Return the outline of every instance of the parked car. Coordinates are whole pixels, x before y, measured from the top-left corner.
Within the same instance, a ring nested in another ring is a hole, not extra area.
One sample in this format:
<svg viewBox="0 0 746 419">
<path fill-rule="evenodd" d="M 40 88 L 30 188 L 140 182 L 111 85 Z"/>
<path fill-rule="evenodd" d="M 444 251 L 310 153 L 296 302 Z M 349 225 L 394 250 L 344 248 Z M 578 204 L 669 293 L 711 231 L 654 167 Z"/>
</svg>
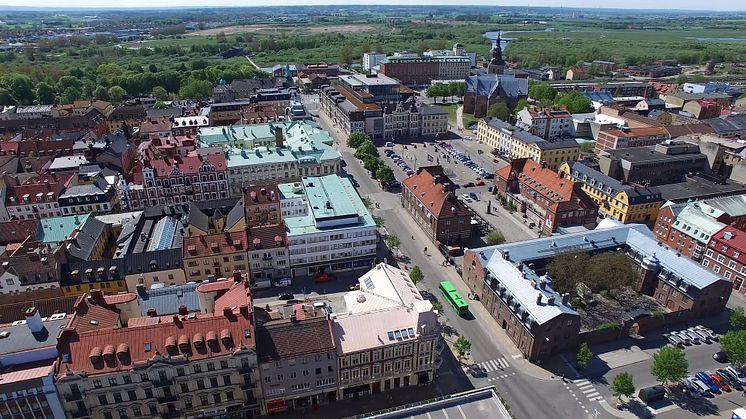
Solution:
<svg viewBox="0 0 746 419">
<path fill-rule="evenodd" d="M 709 375 L 704 372 L 700 371 L 695 374 L 696 378 L 706 385 L 712 393 L 721 393 L 720 387 L 713 381 Z"/>
<path fill-rule="evenodd" d="M 476 194 L 477 193 L 471 192 L 470 191 L 469 196 L 472 200 L 478 200 L 478 198 Z"/>
<path fill-rule="evenodd" d="M 732 375 L 738 380 L 740 384 L 745 385 L 746 385 L 746 375 L 740 370 L 732 366 L 729 366 L 724 369 L 727 371 Z"/>
<path fill-rule="evenodd" d="M 494 174 L 492 173 L 487 173 L 482 176 L 486 179 L 492 179 L 494 178 Z"/>
<path fill-rule="evenodd" d="M 661 400 L 665 395 L 665 390 L 663 386 L 656 385 L 656 386 L 649 387 L 640 389 L 638 393 L 638 398 L 647 404 L 654 401 Z"/>
<path fill-rule="evenodd" d="M 485 182 L 480 180 L 481 181 L 476 182 L 475 185 L 478 186 L 484 186 L 485 184 Z"/>
<path fill-rule="evenodd" d="M 466 202 L 472 202 L 472 200 L 469 194 L 465 193 L 462 195 L 462 199 Z"/>
<path fill-rule="evenodd" d="M 688 336 L 681 334 L 678 332 L 671 332 L 670 335 L 674 336 L 680 339 L 684 345 L 689 346 L 692 344 Z"/>
<path fill-rule="evenodd" d="M 462 185 L 464 188 L 473 187 L 475 186 L 474 182 L 467 182 Z"/>
<path fill-rule="evenodd" d="M 349 290 L 353 291 L 355 290 L 359 290 L 360 288 L 360 284 L 358 283 L 354 283 L 356 284 L 352 284 L 349 286 Z"/>
<path fill-rule="evenodd" d="M 386 142 L 384 146 L 387 147 L 394 147 L 394 143 L 392 142 Z"/>
<path fill-rule="evenodd" d="M 274 282 L 273 285 L 276 287 L 286 287 L 292 285 L 292 282 L 290 278 L 283 278 L 285 279 L 280 279 Z"/>
<path fill-rule="evenodd" d="M 690 377 L 690 381 L 699 389 L 703 396 L 704 395 L 709 395 L 711 394 L 711 390 L 709 386 L 704 383 L 700 380 L 694 377 Z"/>
<path fill-rule="evenodd" d="M 716 373 L 711 373 L 709 375 L 713 382 L 717 385 L 723 390 L 727 392 L 731 392 L 732 390 L 728 384 L 726 380 L 725 380 L 720 376 Z"/>
<path fill-rule="evenodd" d="M 687 332 L 692 333 L 698 336 L 703 342 L 708 343 L 708 344 L 712 342 L 712 340 L 709 334 L 703 331 L 692 328 L 691 328 L 687 330 L 689 331 Z"/>
<path fill-rule="evenodd" d="M 334 275 L 326 272 L 323 272 L 317 276 L 315 280 L 315 282 L 319 283 L 323 283 L 332 281 L 336 279 Z"/>
<path fill-rule="evenodd" d="M 730 386 L 738 391 L 741 391 L 745 388 L 741 384 L 737 378 L 728 371 L 722 368 L 716 370 L 717 374 L 725 380 Z"/>
<path fill-rule="evenodd" d="M 278 296 L 278 299 L 283 300 L 289 300 L 294 299 L 294 295 L 292 293 L 288 292 L 284 293 L 283 293 Z"/>
<path fill-rule="evenodd" d="M 719 335 L 710 329 L 706 327 L 700 325 L 695 327 L 696 329 L 705 333 L 709 335 L 711 339 L 715 341 L 719 341 Z"/>
<path fill-rule="evenodd" d="M 664 335 L 671 344 L 675 346 L 682 346 L 684 345 L 681 339 L 676 336 L 673 334 L 667 334 L 669 335 Z"/>
<path fill-rule="evenodd" d="M 718 362 L 723 363 L 727 362 L 728 358 L 726 353 L 722 351 L 718 351 L 720 352 L 717 352 L 712 355 L 713 359 L 717 361 Z"/>
<path fill-rule="evenodd" d="M 700 398 L 702 394 L 700 388 L 695 385 L 689 378 L 685 378 L 680 382 L 685 392 L 691 397 L 695 399 Z"/>
<path fill-rule="evenodd" d="M 701 344 L 702 342 L 701 338 L 696 334 L 688 331 L 684 330 L 679 332 L 681 333 L 679 334 L 683 334 L 689 337 L 690 341 L 694 344 Z"/>
</svg>

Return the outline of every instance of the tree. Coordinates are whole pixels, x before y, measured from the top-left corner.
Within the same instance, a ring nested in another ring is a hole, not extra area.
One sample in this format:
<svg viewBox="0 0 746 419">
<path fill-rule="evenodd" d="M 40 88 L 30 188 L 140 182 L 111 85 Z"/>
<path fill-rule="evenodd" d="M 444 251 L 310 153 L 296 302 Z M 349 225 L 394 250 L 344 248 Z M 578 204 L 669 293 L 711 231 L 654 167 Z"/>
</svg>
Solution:
<svg viewBox="0 0 746 419">
<path fill-rule="evenodd" d="M 734 366 L 741 369 L 746 363 L 746 330 L 738 330 L 736 331 L 730 331 L 721 337 L 720 342 L 721 350 L 727 353 L 729 363 L 730 362 Z"/>
<path fill-rule="evenodd" d="M 399 239 L 396 235 L 390 234 L 386 239 L 386 244 L 389 249 L 393 252 L 397 250 L 400 245 L 401 244 Z"/>
<path fill-rule="evenodd" d="M 376 179 L 382 182 L 389 182 L 395 179 L 393 170 L 386 165 L 381 165 L 377 170 L 375 174 Z"/>
<path fill-rule="evenodd" d="M 164 87 L 160 86 L 155 86 L 152 90 L 151 95 L 157 99 L 159 101 L 164 101 L 168 100 L 168 93 Z"/>
<path fill-rule="evenodd" d="M 345 44 L 340 51 L 340 55 L 339 57 L 340 63 L 341 63 L 348 66 L 352 64 L 354 52 L 354 50 L 352 46 L 348 44 Z"/>
<path fill-rule="evenodd" d="M 45 82 L 39 82 L 36 87 L 36 95 L 39 104 L 47 105 L 45 104 L 54 104 L 55 100 L 55 92 L 52 86 Z"/>
<path fill-rule="evenodd" d="M 16 73 L 9 73 L 11 74 L 6 74 L 0 77 L 0 87 L 6 89 L 9 95 L 14 99 L 17 104 L 26 105 L 33 103 L 35 97 L 34 92 L 34 86 L 31 80 L 31 78 L 25 75 Z"/>
<path fill-rule="evenodd" d="M 502 233 L 498 230 L 493 230 L 489 232 L 485 238 L 486 244 L 491 245 L 497 245 L 501 244 L 505 242 L 505 239 Z"/>
<path fill-rule="evenodd" d="M 360 156 L 363 163 L 363 167 L 371 173 L 372 177 L 374 177 L 380 167 L 385 166 L 381 160 L 376 156 L 369 154 L 364 154 Z"/>
<path fill-rule="evenodd" d="M 149 72 L 153 73 L 157 73 L 158 71 L 158 69 L 156 65 L 152 63 L 148 65 L 148 68 Z"/>
<path fill-rule="evenodd" d="M 420 40 L 417 47 L 417 52 L 420 54 L 430 49 L 428 42 L 425 40 Z"/>
<path fill-rule="evenodd" d="M 68 87 L 63 93 L 61 97 L 61 102 L 67 104 L 72 103 L 77 100 L 80 100 L 82 96 L 82 92 L 80 89 L 73 87 Z"/>
<path fill-rule="evenodd" d="M 612 384 L 613 395 L 618 397 L 619 402 L 621 402 L 621 396 L 625 396 L 628 399 L 632 397 L 635 391 L 635 387 L 633 382 L 633 378 L 631 374 L 627 372 L 622 372 L 614 377 Z"/>
<path fill-rule="evenodd" d="M 522 98 L 517 102 L 513 113 L 516 114 L 525 108 L 529 106 L 529 102 L 525 99 Z"/>
<path fill-rule="evenodd" d="M 465 89 L 465 82 L 452 82 L 448 84 L 449 96 L 453 96 L 460 97 L 464 95 Z"/>
<path fill-rule="evenodd" d="M 547 84 L 543 83 L 532 84 L 529 88 L 529 96 L 534 99 L 539 100 L 545 100 L 554 101 L 557 96 L 558 92 L 554 88 Z"/>
<path fill-rule="evenodd" d="M 573 91 L 571 92 L 560 96 L 557 100 L 558 105 L 566 107 L 567 111 L 571 113 L 587 113 L 595 111 L 590 100 L 578 91 Z"/>
<path fill-rule="evenodd" d="M 209 81 L 204 80 L 190 79 L 187 83 L 180 88 L 179 93 L 179 97 L 182 99 L 203 99 L 212 96 L 213 86 Z"/>
<path fill-rule="evenodd" d="M 436 300 L 432 302 L 433 309 L 437 311 L 438 313 L 442 313 L 443 311 L 443 306 L 441 302 Z"/>
<path fill-rule="evenodd" d="M 97 99 L 106 101 L 110 100 L 109 93 L 108 95 L 108 90 L 103 86 L 97 86 L 93 92 L 93 96 Z"/>
<path fill-rule="evenodd" d="M 414 284 L 416 284 L 422 280 L 424 279 L 424 275 L 422 272 L 421 268 L 418 266 L 414 266 L 410 272 L 410 277 Z"/>
<path fill-rule="evenodd" d="M 427 87 L 426 92 L 427 97 L 434 98 L 434 102 L 437 103 L 437 97 L 444 97 L 448 95 L 449 91 L 447 86 L 442 84 L 434 84 L 436 85 L 431 85 Z"/>
<path fill-rule="evenodd" d="M 82 87 L 82 82 L 77 78 L 73 76 L 67 75 L 61 77 L 57 82 L 55 87 L 58 92 L 63 92 L 72 87 L 72 88 L 81 89 Z"/>
<path fill-rule="evenodd" d="M 593 354 L 590 350 L 587 343 L 583 342 L 580 347 L 576 355 L 576 360 L 581 369 L 585 369 L 592 359 L 593 358 Z"/>
<path fill-rule="evenodd" d="M 127 93 L 123 87 L 116 85 L 109 88 L 108 93 L 110 99 L 112 103 L 116 105 L 122 102 L 123 96 Z"/>
<path fill-rule="evenodd" d="M 487 116 L 492 117 L 496 117 L 504 121 L 508 120 L 510 116 L 510 110 L 504 102 L 499 102 L 494 104 L 489 107 L 487 112 Z"/>
<path fill-rule="evenodd" d="M 17 104 L 17 103 L 11 94 L 6 88 L 0 87 L 0 106 L 12 106 Z"/>
<path fill-rule="evenodd" d="M 459 336 L 457 340 L 453 343 L 453 348 L 456 352 L 458 360 L 460 361 L 465 358 L 468 353 L 470 352 L 471 348 L 471 344 L 464 336 Z"/>
<path fill-rule="evenodd" d="M 746 318 L 743 307 L 737 307 L 731 311 L 729 320 L 731 328 L 735 330 L 742 329 L 746 328 Z"/>
<path fill-rule="evenodd" d="M 354 132 L 349 135 L 347 142 L 347 145 L 352 148 L 358 148 L 362 143 L 366 141 L 370 141 L 370 137 L 366 133 L 362 132 Z"/>
<path fill-rule="evenodd" d="M 682 349 L 674 346 L 664 346 L 653 354 L 653 363 L 651 369 L 651 374 L 657 378 L 665 387 L 668 383 L 680 381 L 688 375 L 688 362 Z"/>
<path fill-rule="evenodd" d="M 375 146 L 371 140 L 364 140 L 357 149 L 355 153 L 355 158 L 362 159 L 366 155 L 377 157 L 379 156 L 379 153 Z"/>
</svg>

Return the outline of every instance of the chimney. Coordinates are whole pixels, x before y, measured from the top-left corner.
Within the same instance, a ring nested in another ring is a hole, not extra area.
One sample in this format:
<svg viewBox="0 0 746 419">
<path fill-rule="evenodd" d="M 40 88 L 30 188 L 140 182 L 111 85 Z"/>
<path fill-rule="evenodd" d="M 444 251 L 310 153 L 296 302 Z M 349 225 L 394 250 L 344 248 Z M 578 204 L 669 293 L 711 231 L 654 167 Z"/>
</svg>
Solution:
<svg viewBox="0 0 746 419">
<path fill-rule="evenodd" d="M 235 283 L 238 283 L 242 281 L 242 278 L 241 271 L 237 270 L 236 269 L 233 273 L 233 279 Z"/>
<path fill-rule="evenodd" d="M 284 142 L 283 131 L 281 127 L 276 127 L 274 132 L 275 136 L 275 140 L 276 148 L 283 148 L 284 144 Z"/>
<path fill-rule="evenodd" d="M 541 305 L 542 298 L 542 294 L 541 293 L 537 295 L 536 303 L 537 305 Z"/>
<path fill-rule="evenodd" d="M 224 307 L 223 310 L 223 315 L 226 317 L 231 317 L 233 314 L 233 312 L 231 308 L 229 307 Z"/>
<path fill-rule="evenodd" d="M 547 304 L 551 306 L 554 305 L 555 301 L 555 297 L 553 296 L 552 296 L 548 298 L 547 303 Z"/>
<path fill-rule="evenodd" d="M 542 280 L 539 283 L 540 288 L 543 290 L 547 289 L 546 288 L 546 283 L 547 285 L 546 281 Z"/>
<path fill-rule="evenodd" d="M 92 300 L 93 299 L 95 301 L 102 301 L 104 300 L 103 296 L 103 292 L 99 289 L 92 289 L 89 294 Z"/>
<path fill-rule="evenodd" d="M 563 293 L 562 296 L 562 300 L 561 300 L 563 305 L 568 305 L 570 300 L 570 294 L 568 293 Z"/>
<path fill-rule="evenodd" d="M 246 305 L 242 305 L 240 308 L 240 312 L 244 317 L 248 317 L 249 313 L 249 307 Z"/>
<path fill-rule="evenodd" d="M 185 316 L 189 313 L 185 304 L 181 304 L 180 306 L 179 304 L 178 311 L 179 315 Z"/>
<path fill-rule="evenodd" d="M 505 250 L 507 251 L 503 251 L 502 255 L 504 259 L 509 261 L 510 259 L 510 255 L 509 251 Z"/>
<path fill-rule="evenodd" d="M 178 314 L 174 314 L 172 317 L 173 321 L 174 324 L 179 325 L 181 322 L 181 320 Z"/>
<path fill-rule="evenodd" d="M 147 311 L 147 316 L 150 317 L 157 317 L 157 310 L 154 308 L 149 308 Z"/>
<path fill-rule="evenodd" d="M 38 311 L 35 307 L 28 307 L 24 313 L 26 318 L 27 324 L 29 328 L 32 333 L 36 333 L 41 332 L 44 328 L 41 317 Z"/>
</svg>

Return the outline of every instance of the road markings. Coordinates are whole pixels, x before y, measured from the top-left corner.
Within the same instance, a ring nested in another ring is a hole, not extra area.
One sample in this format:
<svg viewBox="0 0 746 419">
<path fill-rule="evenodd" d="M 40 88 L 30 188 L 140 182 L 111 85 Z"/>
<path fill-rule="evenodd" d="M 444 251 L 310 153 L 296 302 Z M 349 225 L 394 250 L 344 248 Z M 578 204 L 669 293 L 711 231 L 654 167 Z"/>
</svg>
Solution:
<svg viewBox="0 0 746 419">
<path fill-rule="evenodd" d="M 505 374 L 489 378 L 490 379 L 487 379 L 488 382 L 492 382 L 510 377 L 517 375 L 515 374 L 517 373 L 513 372 L 509 374 Z"/>
<path fill-rule="evenodd" d="M 574 384 L 578 387 L 578 391 L 582 393 L 590 402 L 599 401 L 604 399 L 597 390 L 591 382 L 585 379 L 580 379 L 578 380 L 572 380 L 573 384 Z"/>
<path fill-rule="evenodd" d="M 482 369 L 489 373 L 494 371 L 507 369 L 510 366 L 505 357 L 500 357 L 502 358 L 485 361 L 478 364 L 477 365 Z"/>
</svg>

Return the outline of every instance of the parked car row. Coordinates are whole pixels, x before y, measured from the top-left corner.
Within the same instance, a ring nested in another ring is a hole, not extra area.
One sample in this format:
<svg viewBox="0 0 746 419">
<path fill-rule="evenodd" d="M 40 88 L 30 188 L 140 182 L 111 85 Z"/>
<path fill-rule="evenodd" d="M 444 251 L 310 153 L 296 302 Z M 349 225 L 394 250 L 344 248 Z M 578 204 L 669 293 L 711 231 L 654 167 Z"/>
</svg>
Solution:
<svg viewBox="0 0 746 419">
<path fill-rule="evenodd" d="M 394 163 L 398 167 L 409 176 L 415 175 L 414 170 L 397 154 L 393 150 L 387 149 L 384 152 L 386 156 L 390 158 Z"/>
<path fill-rule="evenodd" d="M 694 376 L 683 379 L 680 383 L 685 391 L 690 397 L 695 398 L 706 397 L 724 392 L 738 391 L 742 391 L 746 385 L 746 376 L 743 371 L 732 366 L 728 366 L 724 368 L 719 368 L 714 371 L 699 371 Z"/>
<path fill-rule="evenodd" d="M 473 161 L 465 154 L 457 150 L 447 143 L 439 140 L 435 145 L 442 147 L 444 151 L 453 156 L 456 162 L 462 162 L 463 165 L 471 169 L 481 177 L 481 178 L 490 179 L 494 178 L 494 174 L 488 170 L 480 166 Z M 477 184 L 476 186 L 480 186 L 484 185 L 484 182 L 476 182 L 482 185 Z"/>
<path fill-rule="evenodd" d="M 694 345 L 698 345 L 703 343 L 708 344 L 719 340 L 719 335 L 710 329 L 700 325 L 701 326 L 695 326 L 684 330 L 672 332 L 662 335 L 673 345 L 681 347 Z"/>
</svg>

